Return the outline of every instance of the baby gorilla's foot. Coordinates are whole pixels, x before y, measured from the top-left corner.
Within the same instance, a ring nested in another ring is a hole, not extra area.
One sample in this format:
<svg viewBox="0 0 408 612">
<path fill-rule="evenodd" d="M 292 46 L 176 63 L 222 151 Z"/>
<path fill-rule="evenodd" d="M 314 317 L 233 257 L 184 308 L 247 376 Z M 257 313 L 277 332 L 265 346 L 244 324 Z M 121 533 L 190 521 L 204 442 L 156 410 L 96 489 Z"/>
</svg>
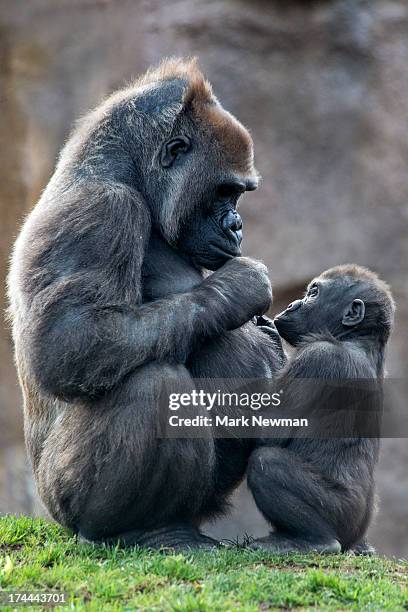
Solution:
<svg viewBox="0 0 408 612">
<path fill-rule="evenodd" d="M 367 541 L 363 540 L 363 541 L 357 543 L 351 550 L 351 552 L 358 556 L 372 556 L 376 554 L 376 551 L 374 547 L 369 543 Z"/>
<path fill-rule="evenodd" d="M 312 542 L 285 535 L 278 533 L 270 533 L 268 536 L 254 540 L 249 547 L 255 550 L 261 550 L 277 554 L 300 553 L 309 553 L 313 552 L 321 554 L 336 553 L 341 552 L 341 544 L 335 539 Z"/>
<path fill-rule="evenodd" d="M 95 544 L 119 545 L 125 547 L 139 546 L 145 548 L 158 550 L 181 551 L 188 551 L 200 549 L 213 550 L 219 546 L 219 542 L 201 533 L 198 529 L 190 525 L 179 524 L 159 528 L 151 530 L 132 530 L 113 537 L 95 540 L 90 540 L 80 535 L 79 541 Z"/>
</svg>

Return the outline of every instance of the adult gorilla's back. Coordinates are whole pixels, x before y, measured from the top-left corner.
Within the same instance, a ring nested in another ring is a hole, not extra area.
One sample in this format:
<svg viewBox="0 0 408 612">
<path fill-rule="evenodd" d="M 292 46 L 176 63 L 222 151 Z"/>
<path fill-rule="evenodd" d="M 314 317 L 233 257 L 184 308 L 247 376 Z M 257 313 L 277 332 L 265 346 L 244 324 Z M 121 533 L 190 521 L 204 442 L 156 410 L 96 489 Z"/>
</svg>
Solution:
<svg viewBox="0 0 408 612">
<path fill-rule="evenodd" d="M 210 433 L 203 439 L 158 439 L 159 398 L 164 380 L 175 379 L 191 384 L 191 377 L 266 376 L 279 364 L 272 339 L 247 321 L 267 309 L 272 295 L 264 265 L 240 256 L 241 220 L 235 208 L 241 192 L 256 188 L 251 139 L 242 125 L 221 107 L 194 62 L 172 60 L 149 72 L 132 86 L 115 94 L 81 121 L 62 152 L 57 168 L 36 208 L 30 214 L 17 241 L 8 280 L 17 364 L 24 395 L 25 433 L 40 496 L 55 519 L 91 540 L 119 539 L 122 543 L 152 546 L 209 546 L 212 542 L 200 534 L 195 525 L 222 509 L 226 496 L 244 475 L 250 446 L 246 442 L 213 440 Z M 203 269 L 216 270 L 204 280 Z"/>
</svg>

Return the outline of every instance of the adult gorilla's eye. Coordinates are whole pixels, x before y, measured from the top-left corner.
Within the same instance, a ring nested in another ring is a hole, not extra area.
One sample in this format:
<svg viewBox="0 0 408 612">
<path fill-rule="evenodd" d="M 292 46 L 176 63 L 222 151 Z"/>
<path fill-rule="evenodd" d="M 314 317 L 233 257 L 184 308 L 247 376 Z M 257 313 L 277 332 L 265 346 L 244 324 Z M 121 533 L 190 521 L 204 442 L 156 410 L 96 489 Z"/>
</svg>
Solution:
<svg viewBox="0 0 408 612">
<path fill-rule="evenodd" d="M 315 297 L 318 295 L 319 291 L 318 285 L 316 284 L 315 284 L 311 286 L 307 292 L 306 297 Z"/>
<path fill-rule="evenodd" d="M 189 150 L 191 146 L 191 142 L 189 138 L 184 136 L 179 136 L 166 142 L 163 146 L 161 152 L 161 163 L 162 167 L 170 167 L 174 162 L 180 155 L 185 153 Z"/>
</svg>

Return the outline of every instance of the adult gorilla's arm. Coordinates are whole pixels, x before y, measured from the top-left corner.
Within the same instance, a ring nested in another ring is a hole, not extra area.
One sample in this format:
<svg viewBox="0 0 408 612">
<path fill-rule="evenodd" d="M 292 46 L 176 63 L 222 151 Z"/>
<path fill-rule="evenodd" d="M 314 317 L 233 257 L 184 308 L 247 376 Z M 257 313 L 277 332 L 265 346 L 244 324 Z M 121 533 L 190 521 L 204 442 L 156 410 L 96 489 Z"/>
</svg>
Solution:
<svg viewBox="0 0 408 612">
<path fill-rule="evenodd" d="M 192 290 L 141 305 L 141 270 L 146 240 L 142 244 L 134 242 L 132 254 L 121 252 L 121 244 L 132 244 L 124 234 L 132 231 L 135 238 L 145 236 L 148 221 L 143 204 L 129 189 L 118 186 L 111 192 L 93 192 L 88 185 L 85 193 L 75 193 L 73 202 L 48 217 L 45 235 L 53 239 L 31 263 L 31 273 L 38 283 L 37 268 L 44 268 L 44 258 L 47 253 L 50 263 L 42 289 L 33 299 L 31 309 L 33 325 L 27 333 L 34 373 L 41 388 L 61 399 L 70 400 L 95 397 L 112 388 L 127 374 L 142 364 L 154 360 L 184 362 L 197 338 L 236 328 L 268 308 L 271 297 L 269 281 L 264 265 L 246 258 L 237 258 L 230 261 Z M 74 212 L 81 200 L 81 224 L 86 203 L 92 201 L 92 217 L 99 222 L 72 229 L 79 218 Z M 123 292 L 122 287 L 132 284 L 134 289 L 132 296 Z M 112 305 L 112 283 L 118 298 Z M 77 242 L 71 242 L 73 233 Z M 137 230 L 143 224 L 143 232 Z"/>
</svg>

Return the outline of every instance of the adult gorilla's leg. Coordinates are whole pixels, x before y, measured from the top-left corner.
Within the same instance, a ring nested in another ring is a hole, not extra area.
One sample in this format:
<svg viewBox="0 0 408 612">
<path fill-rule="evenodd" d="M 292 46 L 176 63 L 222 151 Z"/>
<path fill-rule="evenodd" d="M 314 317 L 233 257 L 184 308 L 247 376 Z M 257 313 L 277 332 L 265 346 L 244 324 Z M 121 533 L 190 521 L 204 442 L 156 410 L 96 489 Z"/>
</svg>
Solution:
<svg viewBox="0 0 408 612">
<path fill-rule="evenodd" d="M 284 356 L 281 345 L 250 321 L 243 326 L 232 331 L 222 333 L 215 338 L 206 339 L 196 346 L 188 362 L 187 366 L 194 378 L 206 380 L 206 384 L 213 379 L 216 387 L 224 383 L 229 391 L 236 391 L 236 383 L 242 378 L 245 382 L 249 379 L 271 379 L 274 375 L 283 365 Z M 238 485 L 244 477 L 250 455 L 254 448 L 255 439 L 251 438 L 238 438 L 234 436 L 227 438 L 216 438 L 214 441 L 216 449 L 216 472 L 214 494 L 208 501 L 207 514 L 218 513 L 226 504 L 226 498 Z M 234 388 L 228 389 L 228 383 L 232 383 Z"/>
<path fill-rule="evenodd" d="M 138 544 L 149 547 L 207 547 L 216 543 L 201 534 L 194 525 L 212 492 L 215 461 L 214 443 L 210 435 L 205 439 L 158 439 L 160 415 L 160 395 L 164 384 L 171 379 L 184 380 L 188 384 L 192 381 L 183 365 L 173 366 L 153 362 L 129 375 L 122 385 L 97 402 L 86 406 L 74 406 L 65 412 L 57 428 L 48 439 L 40 470 L 40 488 L 56 518 L 79 533 L 83 538 L 93 541 L 120 542 L 125 545 Z"/>
<path fill-rule="evenodd" d="M 226 390 L 236 391 L 235 386 L 240 379 L 265 379 L 272 378 L 276 371 L 282 367 L 282 353 L 281 346 L 277 346 L 276 340 L 270 337 L 254 324 L 250 322 L 240 328 L 221 334 L 215 338 L 206 339 L 196 346 L 187 364 L 189 370 L 195 379 L 205 379 L 208 385 L 212 379 L 217 389 L 220 384 L 226 384 Z M 238 485 L 242 480 L 246 471 L 249 457 L 254 447 L 254 439 L 248 438 L 238 438 L 233 436 L 228 438 L 216 438 L 214 441 L 216 449 L 216 472 L 214 494 L 208 501 L 206 509 L 206 514 L 219 513 L 222 508 L 226 506 L 226 498 Z M 233 388 L 228 389 L 229 382 L 233 384 Z"/>
<path fill-rule="evenodd" d="M 277 531 L 252 543 L 251 547 L 281 553 L 294 551 L 305 552 L 313 551 L 322 552 L 340 552 L 341 548 L 336 528 L 331 519 L 338 519 L 340 504 L 338 494 L 320 481 L 319 477 L 308 471 L 290 451 L 283 448 L 261 447 L 252 454 L 248 468 L 248 483 L 258 507 L 268 521 L 276 527 Z"/>
<path fill-rule="evenodd" d="M 362 539 L 364 540 L 359 541 L 351 550 L 355 555 L 360 556 L 372 556 L 376 554 L 376 550 L 366 539 Z"/>
</svg>

